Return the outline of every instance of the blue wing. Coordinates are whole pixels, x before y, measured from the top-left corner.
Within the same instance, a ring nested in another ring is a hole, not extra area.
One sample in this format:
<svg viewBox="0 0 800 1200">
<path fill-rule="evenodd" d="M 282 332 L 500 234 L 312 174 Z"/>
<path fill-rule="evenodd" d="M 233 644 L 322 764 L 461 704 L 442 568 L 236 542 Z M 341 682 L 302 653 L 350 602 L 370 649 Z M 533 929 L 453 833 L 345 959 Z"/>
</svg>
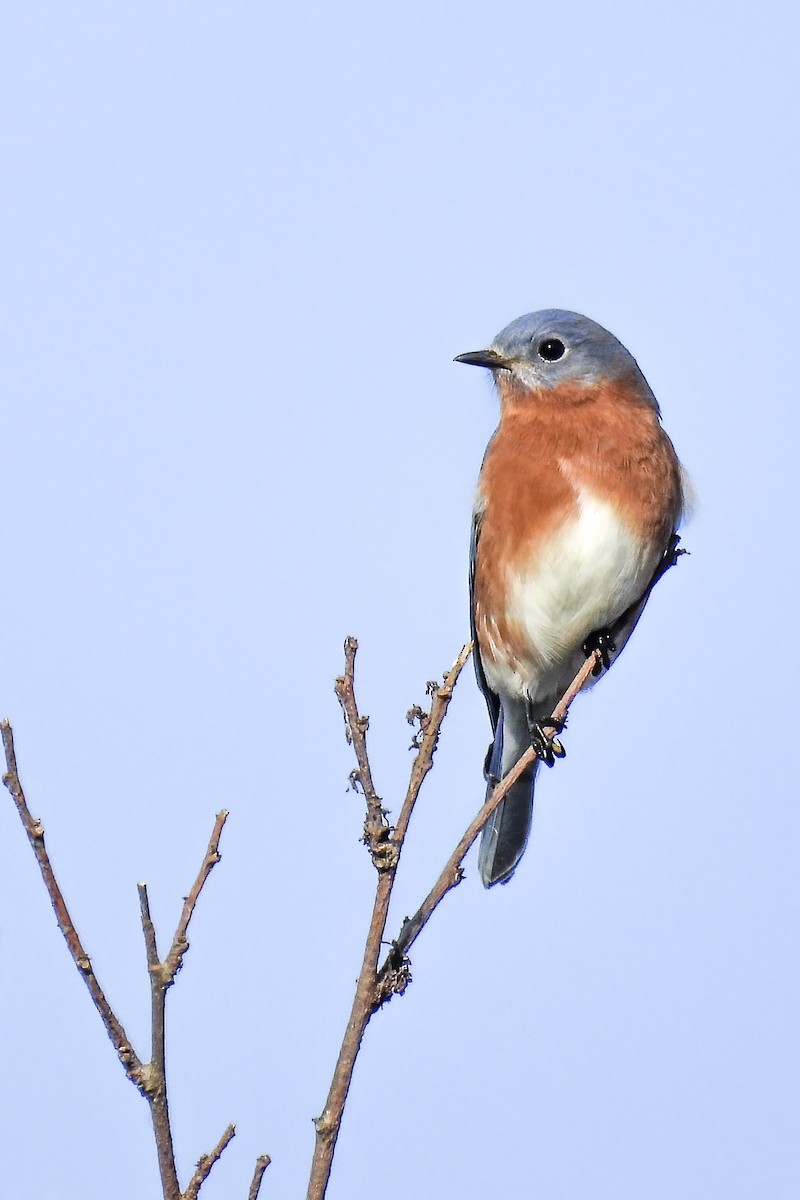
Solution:
<svg viewBox="0 0 800 1200">
<path fill-rule="evenodd" d="M 496 780 L 500 778 L 500 762 L 502 754 L 502 712 L 499 697 L 488 684 L 481 659 L 477 639 L 475 616 L 475 576 L 481 520 L 480 515 L 476 513 L 473 518 L 471 535 L 469 576 L 470 588 L 470 624 L 473 647 L 473 661 L 478 685 L 486 701 L 492 727 L 493 739 L 486 756 L 484 772 L 486 777 Z"/>
<path fill-rule="evenodd" d="M 530 832 L 533 802 L 533 789 L 537 767 L 535 763 L 518 780 L 489 820 L 482 834 L 478 860 L 480 876 L 485 887 L 507 882 L 511 877 L 524 851 Z M 485 698 L 492 726 L 493 738 L 485 759 L 484 774 L 487 781 L 487 798 L 503 774 L 503 711 L 499 697 L 488 684 L 477 644 L 475 614 L 475 574 L 480 535 L 481 517 L 477 513 L 473 519 L 470 558 L 470 615 L 473 646 L 473 658 L 478 684 Z"/>
</svg>

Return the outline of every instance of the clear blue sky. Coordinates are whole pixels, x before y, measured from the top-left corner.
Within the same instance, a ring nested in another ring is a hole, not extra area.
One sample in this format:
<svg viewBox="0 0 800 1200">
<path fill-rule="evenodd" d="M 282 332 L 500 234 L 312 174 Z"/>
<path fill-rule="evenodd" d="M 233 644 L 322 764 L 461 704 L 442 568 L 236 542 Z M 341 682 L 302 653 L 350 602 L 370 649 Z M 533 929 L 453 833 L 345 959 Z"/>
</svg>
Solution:
<svg viewBox="0 0 800 1200">
<path fill-rule="evenodd" d="M 329 1192 L 330 1200 L 431 1197 L 593 1200 L 793 1200 L 800 1194 L 798 1009 L 797 602 L 797 97 L 799 16 L 787 3 L 443 3 L 296 5 L 9 0 L 0 18 L 3 504 L 0 708 L 14 722 L 22 776 L 96 970 L 143 1055 L 149 1004 L 134 884 L 146 878 L 162 940 L 170 935 L 219 807 L 231 808 L 222 860 L 198 911 L 188 962 L 170 998 L 172 1102 L 182 1180 L 231 1119 L 240 1132 L 202 1195 L 212 1200 L 245 1195 L 257 1152 L 273 1155 L 264 1196 L 304 1196 L 313 1133 L 352 996 L 373 885 L 332 682 L 347 632 L 361 639 L 359 697 L 369 715 L 377 786 L 396 813 L 409 763 L 406 711 L 467 637 L 466 563 L 472 488 L 497 409 L 487 380 L 451 362 L 522 312 L 553 305 L 581 310 L 613 330 L 639 359 L 701 498 L 685 540 L 693 554 L 663 581 L 619 666 L 573 713 L 566 762 L 542 778 L 532 844 L 512 885 L 484 894 L 473 867 L 413 952 L 414 986 L 369 1028 Z M 11 1200 L 142 1199 L 160 1194 L 146 1107 L 122 1073 L 62 943 L 10 801 L 0 803 L 4 1193 Z M 464 675 L 408 846 L 391 927 L 416 905 L 480 800 L 488 721 L 472 678 Z"/>
</svg>

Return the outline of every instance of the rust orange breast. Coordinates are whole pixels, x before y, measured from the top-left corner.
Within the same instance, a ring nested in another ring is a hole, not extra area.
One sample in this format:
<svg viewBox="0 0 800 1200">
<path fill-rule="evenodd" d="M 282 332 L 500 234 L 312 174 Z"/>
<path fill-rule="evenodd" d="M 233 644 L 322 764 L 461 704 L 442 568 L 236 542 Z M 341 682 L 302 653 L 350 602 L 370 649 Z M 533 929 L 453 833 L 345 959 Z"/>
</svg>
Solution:
<svg viewBox="0 0 800 1200">
<path fill-rule="evenodd" d="M 552 391 L 526 392 L 500 379 L 501 422 L 485 456 L 478 487 L 477 507 L 482 516 L 475 570 L 474 598 L 476 631 L 482 658 L 492 661 L 500 652 L 507 661 L 531 662 L 532 650 L 507 616 L 506 595 L 509 577 L 523 564 L 535 567 L 536 556 L 562 524 L 576 518 L 582 489 L 613 506 L 632 533 L 660 554 L 678 521 L 682 505 L 680 465 L 669 438 L 661 428 L 656 412 L 639 394 L 635 386 L 617 381 L 593 386 L 571 385 Z"/>
</svg>

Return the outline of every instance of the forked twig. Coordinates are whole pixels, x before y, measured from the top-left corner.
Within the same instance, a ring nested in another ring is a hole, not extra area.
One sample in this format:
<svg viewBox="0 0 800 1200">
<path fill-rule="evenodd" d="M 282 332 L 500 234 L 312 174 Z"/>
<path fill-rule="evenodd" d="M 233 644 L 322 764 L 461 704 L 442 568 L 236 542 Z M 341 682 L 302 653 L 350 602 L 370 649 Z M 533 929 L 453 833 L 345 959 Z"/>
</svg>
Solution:
<svg viewBox="0 0 800 1200">
<path fill-rule="evenodd" d="M 189 947 L 188 928 L 200 895 L 213 867 L 220 861 L 219 842 L 228 814 L 224 809 L 217 815 L 205 855 L 196 879 L 185 901 L 169 953 L 163 961 L 159 959 L 156 935 L 150 913 L 147 884 L 138 884 L 141 914 L 151 992 L 151 1060 L 141 1071 L 143 1082 L 142 1089 L 150 1105 L 163 1191 L 165 1200 L 195 1200 L 201 1187 L 214 1165 L 236 1133 L 232 1124 L 228 1126 L 218 1144 L 210 1154 L 201 1157 L 185 1193 L 181 1192 L 176 1170 L 169 1113 L 166 1074 L 166 996 L 183 964 L 185 954 Z"/>
<path fill-rule="evenodd" d="M 412 766 L 408 788 L 396 826 L 390 826 L 373 783 L 366 742 L 368 719 L 359 713 L 355 697 L 354 675 L 357 641 L 349 637 L 345 644 L 345 674 L 336 681 L 335 691 L 343 710 L 347 737 L 353 744 L 359 766 L 353 776 L 362 784 L 367 802 L 365 837 L 378 873 L 375 898 L 353 1004 L 323 1114 L 315 1121 L 316 1142 L 306 1200 L 324 1200 L 353 1070 L 367 1024 L 378 1008 L 395 994 L 402 994 L 411 979 L 407 952 L 447 893 L 461 881 L 463 859 L 483 827 L 518 777 L 537 756 L 532 746 L 497 786 L 466 830 L 430 892 L 412 918 L 407 919 L 380 969 L 377 964 L 399 860 L 411 816 L 423 782 L 431 766 L 440 731 L 457 679 L 473 648 L 467 643 L 441 685 L 428 685 L 433 699 L 430 714 L 414 707 L 408 718 L 419 721 L 420 729 L 414 743 L 418 750 Z M 552 714 L 555 720 L 563 721 L 572 702 L 602 658 L 599 649 L 591 652 Z"/>
<path fill-rule="evenodd" d="M 146 1064 L 135 1052 L 119 1020 L 109 1004 L 78 934 L 55 876 L 45 844 L 43 824 L 29 810 L 19 776 L 12 727 L 5 718 L 0 724 L 6 767 L 3 781 L 13 799 L 38 865 L 59 926 L 71 956 L 85 983 L 126 1075 L 148 1101 L 151 1112 L 164 1200 L 196 1200 L 201 1187 L 235 1133 L 234 1126 L 229 1125 L 212 1152 L 201 1157 L 185 1193 L 181 1192 L 175 1165 L 168 1105 L 165 1056 L 165 1009 L 166 993 L 175 980 L 189 946 L 188 929 L 196 904 L 212 869 L 220 861 L 219 842 L 228 812 L 218 813 L 199 873 L 185 901 L 169 953 L 163 962 L 159 960 L 155 928 L 151 919 L 146 883 L 138 884 L 141 915 L 151 992 L 151 1059 Z M 256 1200 L 269 1158 L 265 1156 L 258 1160 L 249 1199 Z"/>
<path fill-rule="evenodd" d="M 466 644 L 440 685 L 428 685 L 432 700 L 429 714 L 415 708 L 409 716 L 419 721 L 420 728 L 414 742 L 417 749 L 406 794 L 396 827 L 390 826 L 372 780 L 366 742 L 368 719 L 360 714 L 355 697 L 354 677 L 357 642 L 353 637 L 345 641 L 345 674 L 336 680 L 335 691 L 343 710 L 347 738 L 353 743 L 358 765 L 356 777 L 363 787 L 367 803 L 365 838 L 378 874 L 375 897 L 353 1003 L 323 1113 L 315 1120 L 316 1138 L 307 1200 L 320 1200 L 325 1195 L 345 1104 L 364 1031 L 372 1015 L 392 994 L 402 992 L 409 981 L 408 972 L 399 971 L 391 978 L 390 986 L 379 987 L 377 966 L 388 915 L 389 903 L 406 831 L 423 781 L 431 767 L 442 722 L 445 716 L 458 678 L 470 654 L 471 646 Z"/>
<path fill-rule="evenodd" d="M 144 1093 L 141 1077 L 142 1062 L 136 1054 L 124 1029 L 112 1009 L 95 974 L 91 961 L 82 944 L 55 876 L 45 845 L 45 831 L 41 820 L 33 817 L 28 807 L 18 772 L 12 727 L 6 718 L 0 724 L 6 764 L 3 782 L 13 799 L 38 865 L 60 929 L 76 967 L 84 982 L 128 1078 Z"/>
</svg>

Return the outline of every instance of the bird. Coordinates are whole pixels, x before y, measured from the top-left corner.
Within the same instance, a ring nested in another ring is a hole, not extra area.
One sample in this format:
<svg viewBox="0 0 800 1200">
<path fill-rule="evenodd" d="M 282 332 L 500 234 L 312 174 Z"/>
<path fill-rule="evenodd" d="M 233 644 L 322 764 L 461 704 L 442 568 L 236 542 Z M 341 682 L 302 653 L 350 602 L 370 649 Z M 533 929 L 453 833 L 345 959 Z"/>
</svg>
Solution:
<svg viewBox="0 0 800 1200">
<path fill-rule="evenodd" d="M 479 875 L 486 888 L 511 879 L 525 850 L 531 827 L 536 776 L 541 763 L 563 756 L 562 723 L 549 719 L 556 705 L 591 651 L 600 650 L 598 663 L 585 686 L 591 686 L 617 659 L 639 618 L 654 583 L 679 554 L 677 531 L 684 511 L 687 483 L 673 444 L 661 425 L 659 405 L 634 357 L 611 332 L 584 315 L 560 309 L 546 309 L 521 316 L 506 326 L 486 349 L 458 355 L 454 361 L 485 368 L 492 372 L 500 403 L 500 420 L 484 454 L 474 503 L 470 560 L 470 614 L 477 680 L 488 707 L 493 736 L 484 765 L 488 796 L 532 744 L 538 755 L 509 790 L 483 829 L 478 858 Z"/>
</svg>

